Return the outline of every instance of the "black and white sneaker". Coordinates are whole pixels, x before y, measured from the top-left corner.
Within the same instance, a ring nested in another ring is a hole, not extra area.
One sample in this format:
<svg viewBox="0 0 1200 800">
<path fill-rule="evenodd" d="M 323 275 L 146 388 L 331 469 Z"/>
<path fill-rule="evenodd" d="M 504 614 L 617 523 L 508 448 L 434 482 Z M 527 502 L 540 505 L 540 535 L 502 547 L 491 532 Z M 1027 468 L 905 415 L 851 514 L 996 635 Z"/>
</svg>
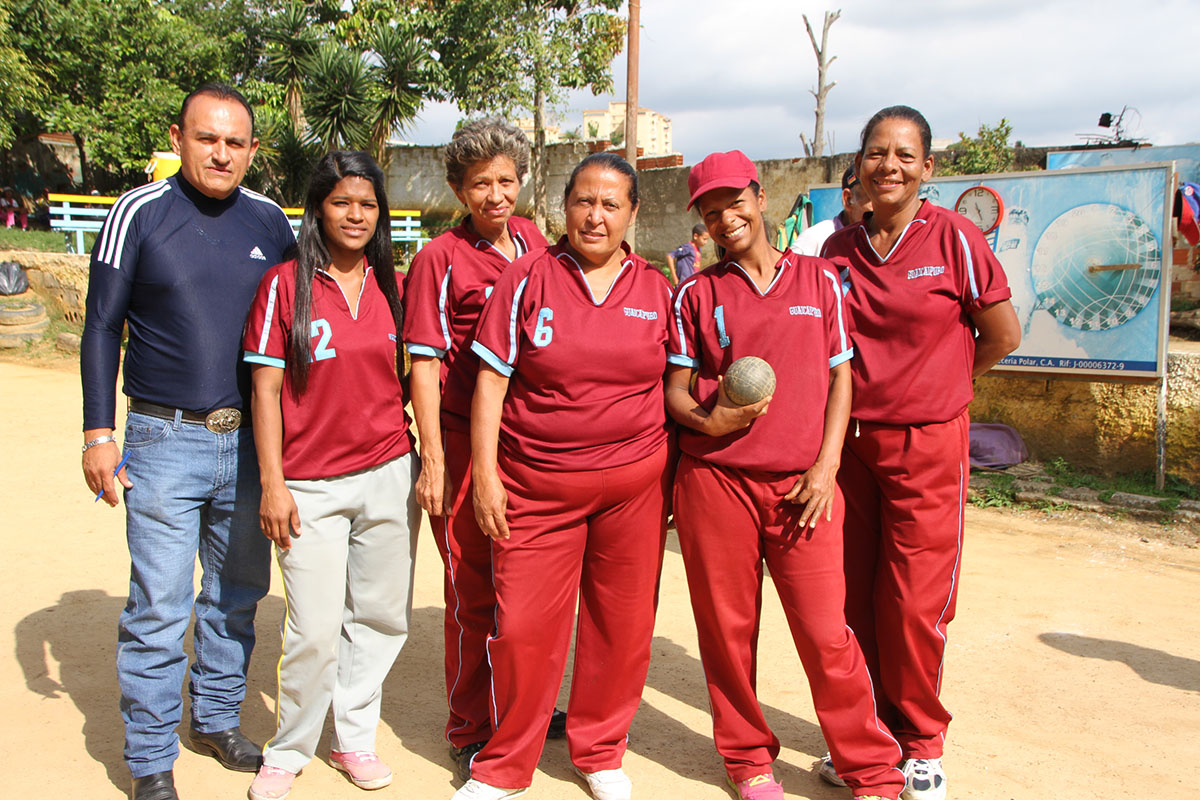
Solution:
<svg viewBox="0 0 1200 800">
<path fill-rule="evenodd" d="M 940 758 L 933 759 L 906 759 L 901 767 L 907 783 L 901 795 L 901 800 L 945 800 L 947 794 L 946 779 Z"/>
</svg>

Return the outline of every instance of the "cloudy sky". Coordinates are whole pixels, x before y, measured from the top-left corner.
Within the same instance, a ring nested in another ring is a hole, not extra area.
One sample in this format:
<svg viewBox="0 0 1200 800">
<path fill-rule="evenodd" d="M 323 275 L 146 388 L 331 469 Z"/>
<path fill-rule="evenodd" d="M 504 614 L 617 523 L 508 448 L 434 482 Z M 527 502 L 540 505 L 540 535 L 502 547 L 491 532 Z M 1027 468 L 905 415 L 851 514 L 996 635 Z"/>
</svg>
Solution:
<svg viewBox="0 0 1200 800">
<path fill-rule="evenodd" d="M 642 0 L 640 104 L 672 118 L 675 147 L 690 165 L 711 151 L 739 148 L 758 159 L 803 156 L 799 132 L 812 136 L 816 62 L 800 15 L 807 12 L 819 37 L 824 10 L 842 7 L 842 17 L 831 27 L 829 51 L 838 57 L 829 72 L 836 84 L 827 99 L 826 131 L 838 153 L 853 150 L 862 124 L 876 109 L 899 102 L 917 107 L 929 118 L 935 138 L 956 139 L 961 130 L 973 135 L 981 124 L 1007 118 L 1014 124 L 1013 138 L 1029 145 L 1068 145 L 1081 142 L 1078 133 L 1105 133 L 1096 123 L 1101 112 L 1132 108 L 1126 115 L 1126 134 L 1162 145 L 1200 141 L 1200 71 L 1195 56 L 1200 7 L 1194 0 L 914 0 L 850 0 L 826 4 L 802 0 Z M 427 106 L 407 139 L 420 144 L 444 144 L 460 115 L 452 105 Z M 594 97 L 586 92 L 574 94 L 559 115 L 564 130 L 579 126 L 584 108 L 601 108 L 624 97 L 626 55 L 614 59 L 615 96 Z"/>
</svg>

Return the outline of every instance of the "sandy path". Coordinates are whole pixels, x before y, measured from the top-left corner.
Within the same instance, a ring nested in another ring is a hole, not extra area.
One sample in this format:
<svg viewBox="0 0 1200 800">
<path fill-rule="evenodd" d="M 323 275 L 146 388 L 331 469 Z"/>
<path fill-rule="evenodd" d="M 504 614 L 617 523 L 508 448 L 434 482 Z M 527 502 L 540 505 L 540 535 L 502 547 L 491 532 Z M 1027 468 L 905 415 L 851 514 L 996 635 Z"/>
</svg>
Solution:
<svg viewBox="0 0 1200 800">
<path fill-rule="evenodd" d="M 952 626 L 944 694 L 956 716 L 946 754 L 952 798 L 1192 798 L 1200 765 L 1200 619 L 1196 609 L 1200 551 L 1141 539 L 1135 526 L 1116 523 L 1079 523 L 971 509 L 958 620 Z M 79 383 L 73 371 L 0 363 L 0 408 L 4 408 L 6 478 L 0 492 L 3 579 L 0 583 L 0 707 L 5 711 L 0 746 L 11 769 L 0 794 L 9 797 L 119 798 L 128 791 L 113 663 L 117 615 L 125 599 L 128 566 L 122 513 L 92 502 L 79 473 Z M 707 704 L 678 548 L 672 540 L 667 554 L 654 658 L 625 766 L 635 782 L 636 797 L 728 798 L 711 741 Z M 427 534 L 420 546 L 412 636 L 386 685 L 379 749 L 399 778 L 375 797 L 448 799 L 454 788 L 440 734 L 442 723 L 440 562 Z M 760 696 L 784 748 L 775 769 L 792 798 L 848 798 L 846 791 L 825 787 L 810 769 L 824 748 L 803 677 L 777 602 L 768 586 L 760 658 Z M 243 726 L 259 742 L 272 732 L 274 670 L 282 605 L 278 584 L 260 608 L 257 649 Z M 185 798 L 244 798 L 249 776 L 225 771 L 213 761 L 185 750 L 176 765 L 177 785 Z M 572 776 L 564 742 L 548 745 L 529 798 L 584 800 L 588 795 Z M 308 767 L 291 796 L 297 800 L 362 796 L 337 773 L 319 760 Z"/>
</svg>

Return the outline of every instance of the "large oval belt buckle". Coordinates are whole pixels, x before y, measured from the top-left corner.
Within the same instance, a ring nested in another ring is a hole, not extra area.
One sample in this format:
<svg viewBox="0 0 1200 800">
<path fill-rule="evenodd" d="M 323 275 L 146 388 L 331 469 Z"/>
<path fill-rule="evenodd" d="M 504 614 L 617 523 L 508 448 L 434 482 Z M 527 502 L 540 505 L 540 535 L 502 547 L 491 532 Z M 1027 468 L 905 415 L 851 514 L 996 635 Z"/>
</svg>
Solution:
<svg viewBox="0 0 1200 800">
<path fill-rule="evenodd" d="M 222 408 L 211 411 L 205 418 L 205 425 L 207 429 L 214 433 L 220 434 L 229 433 L 238 429 L 241 424 L 242 415 L 240 410 L 233 408 Z"/>
</svg>

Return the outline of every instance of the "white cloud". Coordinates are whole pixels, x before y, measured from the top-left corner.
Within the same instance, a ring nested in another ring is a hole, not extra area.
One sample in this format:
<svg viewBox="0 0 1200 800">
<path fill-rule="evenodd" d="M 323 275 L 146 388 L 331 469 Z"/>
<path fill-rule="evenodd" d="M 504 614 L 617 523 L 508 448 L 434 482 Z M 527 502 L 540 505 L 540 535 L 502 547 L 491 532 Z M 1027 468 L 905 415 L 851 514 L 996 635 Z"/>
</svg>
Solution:
<svg viewBox="0 0 1200 800">
<path fill-rule="evenodd" d="M 977 0 L 939 0 L 901 4 L 883 0 L 842 2 L 842 16 L 830 31 L 831 79 L 838 82 L 828 97 L 826 128 L 838 152 L 854 149 L 861 124 L 881 106 L 910 103 L 928 116 L 936 138 L 953 138 L 1004 117 L 1014 124 L 1014 138 L 1031 145 L 1069 145 L 1079 142 L 1076 133 L 1104 133 L 1095 125 L 1100 113 L 1132 105 L 1129 133 L 1162 145 L 1200 140 L 1200 106 L 1194 101 L 1194 3 L 1181 0 L 1134 4 L 1118 0 L 1011 0 L 1002 4 Z M 812 132 L 816 65 L 800 14 L 807 12 L 818 32 L 825 7 L 804 0 L 743 0 L 739 3 L 692 0 L 655 0 L 642 4 L 639 103 L 673 118 L 675 145 L 692 164 L 710 151 L 740 148 L 756 159 L 802 156 L 799 132 Z M 579 111 L 624 97 L 625 53 L 614 59 L 615 96 L 596 98 L 584 91 L 572 94 L 565 116 L 567 127 L 577 124 Z M 447 140 L 459 115 L 453 110 L 428 110 L 411 138 L 424 144 Z"/>
</svg>

